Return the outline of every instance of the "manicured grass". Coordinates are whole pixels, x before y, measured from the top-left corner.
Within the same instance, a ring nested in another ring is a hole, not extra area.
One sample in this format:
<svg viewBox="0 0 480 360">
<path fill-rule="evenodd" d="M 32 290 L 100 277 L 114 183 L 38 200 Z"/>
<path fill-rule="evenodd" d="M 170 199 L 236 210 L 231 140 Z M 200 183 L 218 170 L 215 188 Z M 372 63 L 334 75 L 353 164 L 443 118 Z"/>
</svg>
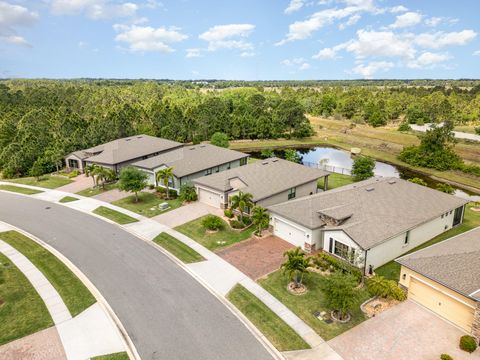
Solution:
<svg viewBox="0 0 480 360">
<path fill-rule="evenodd" d="M 95 298 L 86 287 L 68 267 L 51 253 L 34 241 L 20 233 L 13 231 L 0 233 L 0 239 L 6 242 L 23 254 L 41 271 L 61 296 L 72 316 L 75 316 L 96 302 Z"/>
<path fill-rule="evenodd" d="M 19 269 L 6 257 L 0 253 L 0 345 L 23 337 L 49 327 L 53 325 L 53 321 L 43 301 L 31 284 Z"/>
<path fill-rule="evenodd" d="M 104 188 L 100 186 L 85 189 L 78 192 L 76 194 L 87 197 L 91 197 L 113 189 L 116 188 L 116 184 L 107 184 Z"/>
<path fill-rule="evenodd" d="M 129 357 L 127 353 L 125 352 L 117 352 L 119 353 L 115 353 L 106 355 L 98 356 L 91 358 L 91 360 L 129 360 Z"/>
<path fill-rule="evenodd" d="M 353 311 L 351 312 L 352 318 L 349 322 L 344 324 L 336 322 L 330 324 L 318 319 L 313 315 L 316 311 L 329 313 L 331 310 L 326 304 L 325 294 L 321 288 L 324 281 L 325 277 L 317 273 L 310 273 L 305 276 L 304 283 L 308 287 L 308 292 L 302 296 L 293 295 L 287 291 L 287 286 L 289 282 L 288 277 L 279 270 L 269 275 L 267 278 L 258 280 L 259 284 L 262 286 L 297 315 L 318 333 L 324 340 L 329 340 L 364 321 L 366 318 L 360 308 L 360 304 L 369 298 L 367 290 L 361 290 L 361 294 Z"/>
<path fill-rule="evenodd" d="M 197 262 L 205 260 L 201 255 L 191 248 L 172 236 L 168 234 L 163 232 L 154 238 L 154 242 L 165 249 L 180 260 L 185 263 L 190 263 Z"/>
<path fill-rule="evenodd" d="M 176 230 L 188 236 L 208 249 L 213 251 L 250 238 L 254 230 L 253 226 L 243 231 L 239 232 L 232 230 L 228 224 L 224 222 L 224 229 L 214 233 L 207 233 L 202 224 L 203 216 L 201 218 L 191 221 L 176 228 Z"/>
<path fill-rule="evenodd" d="M 64 176 L 52 175 L 44 175 L 38 180 L 33 177 L 29 177 L 12 179 L 4 180 L 7 181 L 17 183 L 19 184 L 35 186 L 51 189 L 53 189 L 72 183 L 73 181 Z"/>
<path fill-rule="evenodd" d="M 31 195 L 41 193 L 44 191 L 27 188 L 11 185 L 0 185 L 0 190 L 4 190 L 12 192 L 20 193 L 22 194 Z"/>
<path fill-rule="evenodd" d="M 144 216 L 148 217 L 152 217 L 169 211 L 177 208 L 181 206 L 182 202 L 178 199 L 174 199 L 168 200 L 162 198 L 157 194 L 153 193 L 141 192 L 139 195 L 139 201 L 135 203 L 135 197 L 134 195 L 112 202 L 112 204 L 119 206 Z M 167 202 L 171 207 L 163 211 L 158 208 L 158 205 L 165 202 Z"/>
<path fill-rule="evenodd" d="M 346 175 L 335 173 L 331 173 L 328 177 L 328 190 L 329 190 L 346 185 L 350 184 L 354 182 L 352 177 L 348 175 Z M 318 181 L 318 187 L 323 190 L 324 184 L 324 180 L 323 178 Z"/>
<path fill-rule="evenodd" d="M 74 197 L 68 196 L 66 196 L 59 200 L 60 203 L 66 203 L 76 201 L 80 199 Z"/>
<path fill-rule="evenodd" d="M 468 204 L 464 216 L 464 222 L 458 226 L 447 231 L 441 234 L 421 245 L 413 249 L 406 253 L 407 254 L 421 249 L 434 244 L 472 229 L 476 227 L 480 226 L 480 212 L 475 212 L 470 209 L 474 205 Z M 399 281 L 400 272 L 401 266 L 394 261 L 391 261 L 376 269 L 375 272 L 377 274 L 383 276 L 388 279 Z"/>
<path fill-rule="evenodd" d="M 288 351 L 306 349 L 311 348 L 297 333 L 261 301 L 241 285 L 237 284 L 228 294 L 227 297 L 266 337 L 279 351 Z"/>
<path fill-rule="evenodd" d="M 122 213 L 112 209 L 102 206 L 99 207 L 92 211 L 94 213 L 109 219 L 119 224 L 126 224 L 136 222 L 138 222 L 138 220 L 134 218 Z"/>
</svg>

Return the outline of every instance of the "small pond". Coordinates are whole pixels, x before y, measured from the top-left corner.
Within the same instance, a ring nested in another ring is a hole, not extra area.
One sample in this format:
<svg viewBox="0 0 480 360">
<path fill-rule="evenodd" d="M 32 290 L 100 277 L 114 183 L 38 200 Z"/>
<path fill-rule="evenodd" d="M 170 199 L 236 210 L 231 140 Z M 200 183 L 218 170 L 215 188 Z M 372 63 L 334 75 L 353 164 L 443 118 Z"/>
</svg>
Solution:
<svg viewBox="0 0 480 360">
<path fill-rule="evenodd" d="M 296 148 L 297 153 L 302 157 L 302 161 L 306 166 L 317 167 L 333 172 L 341 173 L 349 175 L 353 164 L 354 157 L 349 152 L 331 147 L 314 147 L 310 148 Z M 435 188 L 439 182 L 434 180 L 429 177 L 422 174 L 386 163 L 376 160 L 374 172 L 376 176 L 389 177 L 395 177 L 405 179 L 416 177 L 423 179 L 431 188 Z M 466 191 L 459 189 L 455 189 L 455 195 L 471 201 L 480 201 L 480 196 L 467 193 Z M 282 158 L 284 157 L 285 149 L 275 149 L 275 155 Z M 250 152 L 251 157 L 261 158 L 261 152 Z"/>
</svg>

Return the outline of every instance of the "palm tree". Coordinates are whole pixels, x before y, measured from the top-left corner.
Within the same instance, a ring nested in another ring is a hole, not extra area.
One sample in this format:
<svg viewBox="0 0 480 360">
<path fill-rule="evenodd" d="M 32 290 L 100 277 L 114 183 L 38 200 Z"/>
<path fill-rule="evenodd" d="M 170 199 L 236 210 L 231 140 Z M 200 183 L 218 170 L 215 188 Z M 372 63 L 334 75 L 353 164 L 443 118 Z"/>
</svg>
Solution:
<svg viewBox="0 0 480 360">
<path fill-rule="evenodd" d="M 84 171 L 86 176 L 89 177 L 91 176 L 93 181 L 94 187 L 98 184 L 96 184 L 95 175 L 95 170 L 98 166 L 95 164 L 90 164 L 85 166 Z"/>
<path fill-rule="evenodd" d="M 161 183 L 165 186 L 167 199 L 169 199 L 169 180 L 174 176 L 173 173 L 173 167 L 169 167 L 159 170 L 156 174 L 156 181 Z"/>
<path fill-rule="evenodd" d="M 266 209 L 262 207 L 258 206 L 255 206 L 252 211 L 252 218 L 253 222 L 257 229 L 257 233 L 260 237 L 262 234 L 263 230 L 267 228 L 269 223 L 269 215 Z"/>
<path fill-rule="evenodd" d="M 281 265 L 282 270 L 285 275 L 286 273 L 290 280 L 294 282 L 294 288 L 298 288 L 302 283 L 304 274 L 306 273 L 310 263 L 309 259 L 305 258 L 305 254 L 299 246 L 295 249 L 284 252 L 284 256 L 287 256 L 287 261 Z"/>
<path fill-rule="evenodd" d="M 116 175 L 114 171 L 110 169 L 106 168 L 102 166 L 96 166 L 93 171 L 93 175 L 95 175 L 97 184 L 101 182 L 103 190 L 104 188 L 105 190 L 105 185 L 107 181 L 113 181 L 116 177 Z"/>
<path fill-rule="evenodd" d="M 253 195 L 249 193 L 244 193 L 240 190 L 235 196 L 234 194 L 231 198 L 231 202 L 230 207 L 232 210 L 238 209 L 240 212 L 240 221 L 243 222 L 243 215 L 246 209 L 251 207 L 253 206 L 253 202 L 252 201 Z"/>
</svg>

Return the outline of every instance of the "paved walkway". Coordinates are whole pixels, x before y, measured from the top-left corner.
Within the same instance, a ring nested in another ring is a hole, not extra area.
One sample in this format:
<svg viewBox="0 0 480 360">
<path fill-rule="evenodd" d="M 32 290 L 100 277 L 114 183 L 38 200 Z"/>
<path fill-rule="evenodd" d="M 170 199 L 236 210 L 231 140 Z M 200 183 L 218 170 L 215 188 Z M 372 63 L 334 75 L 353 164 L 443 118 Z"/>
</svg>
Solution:
<svg viewBox="0 0 480 360">
<path fill-rule="evenodd" d="M 407 300 L 366 321 L 346 332 L 329 341 L 330 345 L 346 359 L 359 360 L 384 360 L 439 359 L 442 353 L 448 354 L 456 360 L 480 360 L 480 349 L 471 355 L 459 349 L 458 344 L 460 337 L 465 333 L 425 308 L 411 301 Z"/>
<path fill-rule="evenodd" d="M 152 220 L 169 227 L 174 228 L 188 222 L 209 214 L 214 214 L 220 216 L 224 215 L 222 210 L 197 201 L 186 205 L 163 214 L 158 215 L 152 218 Z"/>
<path fill-rule="evenodd" d="M 57 291 L 51 284 L 42 272 L 25 256 L 6 242 L 0 240 L 0 250 L 26 277 L 43 300 L 52 318 L 61 341 L 65 353 L 68 360 L 83 360 L 94 356 L 125 351 L 124 342 L 118 330 L 113 322 L 97 302 L 74 318 L 73 319 L 63 300 Z M 0 221 L 0 232 L 12 230 L 20 230 Z M 18 350 L 18 346 L 14 346 L 8 349 L 14 353 Z M 20 341 L 20 352 L 26 346 Z M 28 237 L 32 239 L 32 235 L 23 232 Z M 7 357 L 13 354 L 7 351 Z M 61 354 L 57 350 L 55 354 Z"/>
<path fill-rule="evenodd" d="M 87 177 L 83 174 L 81 174 L 76 177 L 72 179 L 74 181 L 72 183 L 59 187 L 56 190 L 68 192 L 73 193 L 75 193 L 93 186 L 93 181 L 91 177 Z"/>
<path fill-rule="evenodd" d="M 174 230 L 167 226 L 124 209 L 95 199 L 79 197 L 82 200 L 61 204 L 93 215 L 91 211 L 101 205 L 108 207 L 127 214 L 139 220 L 135 223 L 120 226 L 148 242 L 161 232 L 165 231 L 201 254 L 207 260 L 197 263 L 183 265 L 192 273 L 206 286 L 224 298 L 227 294 L 237 283 L 241 284 L 256 296 L 301 336 L 313 349 L 301 352 L 302 356 L 314 356 L 320 352 L 326 359 L 337 360 L 342 359 L 317 333 L 283 304 L 246 275 L 232 265 L 190 238 Z M 55 200 L 60 194 L 48 194 L 54 191 L 41 188 L 45 193 L 30 195 L 30 197 L 46 199 L 50 197 Z M 38 189 L 40 188 L 26 185 L 24 187 Z"/>
<path fill-rule="evenodd" d="M 123 191 L 121 191 L 118 189 L 112 189 L 99 194 L 92 197 L 98 200 L 103 201 L 110 203 L 128 197 L 132 195 L 132 193 Z"/>
</svg>

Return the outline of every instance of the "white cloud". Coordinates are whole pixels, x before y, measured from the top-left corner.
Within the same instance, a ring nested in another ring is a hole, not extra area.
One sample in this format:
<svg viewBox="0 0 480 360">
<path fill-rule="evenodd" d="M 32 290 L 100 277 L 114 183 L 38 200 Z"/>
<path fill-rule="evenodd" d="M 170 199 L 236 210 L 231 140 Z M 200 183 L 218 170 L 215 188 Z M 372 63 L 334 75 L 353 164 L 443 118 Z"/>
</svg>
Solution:
<svg viewBox="0 0 480 360">
<path fill-rule="evenodd" d="M 38 18 L 38 14 L 29 10 L 25 7 L 18 5 L 7 3 L 9 2 L 0 1 L 0 40 L 14 45 L 31 46 L 26 39 L 19 35 L 18 34 L 16 29 L 19 27 L 30 27 Z"/>
<path fill-rule="evenodd" d="M 408 63 L 407 66 L 411 68 L 419 68 L 435 66 L 437 64 L 445 61 L 451 58 L 448 54 L 440 53 L 436 53 L 428 52 L 429 51 L 422 53 L 418 58 Z"/>
<path fill-rule="evenodd" d="M 304 71 L 302 70 L 307 70 L 311 68 L 311 65 L 307 63 L 304 63 L 300 65 L 299 70 Z"/>
<path fill-rule="evenodd" d="M 199 38 L 208 42 L 208 50 L 213 51 L 224 48 L 227 49 L 232 49 L 249 50 L 253 49 L 253 45 L 250 43 L 244 40 L 244 38 L 248 37 L 255 28 L 255 25 L 249 24 L 230 24 L 226 25 L 217 25 L 212 27 L 205 32 L 199 35 Z"/>
<path fill-rule="evenodd" d="M 369 79 L 373 78 L 374 74 L 380 71 L 381 72 L 386 72 L 395 66 L 392 62 L 381 61 L 377 61 L 379 62 L 371 62 L 365 65 L 366 64 L 360 64 L 355 67 L 352 69 L 352 73 L 360 75 L 365 78 Z"/>
<path fill-rule="evenodd" d="M 78 43 L 78 48 L 82 49 L 86 49 L 84 48 L 88 47 L 88 42 L 80 41 Z"/>
<path fill-rule="evenodd" d="M 76 15 L 83 14 L 88 17 L 95 20 L 107 18 L 126 17 L 130 17 L 135 15 L 138 9 L 138 5 L 130 2 L 119 3 L 111 0 L 52 0 L 50 3 L 50 10 L 55 15 Z"/>
<path fill-rule="evenodd" d="M 299 10 L 305 5 L 305 0 L 291 0 L 288 6 L 284 11 L 287 14 L 289 14 Z"/>
<path fill-rule="evenodd" d="M 422 47 L 427 48 L 437 49 L 448 46 L 457 45 L 464 45 L 474 39 L 477 35 L 476 31 L 470 30 L 462 30 L 464 31 L 446 33 L 441 31 L 433 33 L 423 33 L 416 36 L 414 40 L 415 44 Z"/>
<path fill-rule="evenodd" d="M 418 24 L 422 21 L 422 15 L 418 13 L 414 12 L 407 12 L 405 13 L 397 16 L 395 21 L 390 27 L 395 29 L 409 27 L 414 26 Z"/>
<path fill-rule="evenodd" d="M 305 39 L 311 36 L 313 32 L 314 32 L 325 26 L 333 24 L 335 21 L 354 16 L 356 14 L 362 12 L 369 12 L 376 13 L 380 10 L 375 7 L 372 0 L 342 0 L 347 6 L 343 8 L 332 8 L 323 10 L 315 13 L 305 20 L 301 21 L 297 21 L 289 25 L 289 31 L 284 39 L 276 43 L 275 45 L 279 46 L 288 42 Z"/>
<path fill-rule="evenodd" d="M 301 58 L 286 59 L 282 61 L 281 60 L 281 64 L 287 67 L 295 67 L 299 70 L 304 71 L 302 70 L 307 70 L 311 68 L 311 66 L 305 59 L 300 57 Z"/>
<path fill-rule="evenodd" d="M 425 22 L 426 25 L 431 27 L 435 27 L 440 24 L 443 20 L 443 18 L 439 17 L 433 17 L 426 19 Z"/>
<path fill-rule="evenodd" d="M 338 49 L 337 50 L 335 46 L 334 48 L 325 48 L 320 50 L 316 55 L 312 56 L 313 59 L 322 59 L 320 60 L 327 59 L 334 59 L 338 57 L 337 55 Z"/>
<path fill-rule="evenodd" d="M 197 48 L 188 48 L 190 49 L 186 49 L 187 55 L 186 53 L 186 58 L 202 57 L 201 51 L 201 49 Z"/>
<path fill-rule="evenodd" d="M 395 6 L 388 9 L 389 11 L 389 12 L 393 13 L 397 13 L 404 12 L 408 11 L 408 8 L 404 7 L 406 6 L 400 5 L 399 6 Z"/>
<path fill-rule="evenodd" d="M 344 30 L 346 27 L 354 25 L 361 19 L 361 16 L 358 14 L 354 14 L 356 15 L 351 16 L 346 22 L 339 25 L 339 29 L 342 30 Z"/>
<path fill-rule="evenodd" d="M 473 55 L 476 56 L 480 56 L 480 50 L 478 50 L 474 52 Z"/>
<path fill-rule="evenodd" d="M 255 52 L 249 51 L 244 51 L 246 52 L 242 52 L 240 55 L 240 56 L 245 58 L 246 57 L 253 57 L 255 56 Z"/>
<path fill-rule="evenodd" d="M 189 37 L 181 33 L 179 28 L 173 27 L 167 28 L 163 27 L 155 28 L 148 26 L 126 25 L 120 24 L 116 24 L 112 27 L 119 33 L 115 38 L 116 41 L 125 43 L 128 45 L 128 49 L 133 52 L 145 52 L 156 51 L 164 53 L 169 53 L 175 50 L 168 44 L 179 42 Z"/>
</svg>

